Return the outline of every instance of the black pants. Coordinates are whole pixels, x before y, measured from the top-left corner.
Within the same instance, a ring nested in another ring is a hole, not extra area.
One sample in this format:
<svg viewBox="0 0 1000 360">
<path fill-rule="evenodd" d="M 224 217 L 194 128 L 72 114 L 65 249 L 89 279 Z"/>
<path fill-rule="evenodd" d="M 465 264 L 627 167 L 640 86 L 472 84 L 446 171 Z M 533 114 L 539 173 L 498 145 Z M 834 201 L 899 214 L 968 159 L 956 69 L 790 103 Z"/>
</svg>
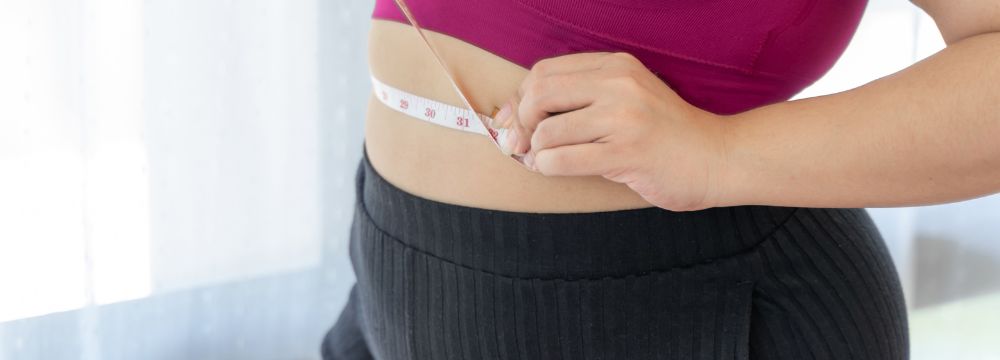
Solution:
<svg viewBox="0 0 1000 360">
<path fill-rule="evenodd" d="M 570 214 L 506 212 L 441 203 L 407 193 L 381 178 L 364 156 L 356 174 L 357 200 L 350 235 L 350 255 L 357 280 L 339 320 L 327 334 L 322 347 L 324 359 L 896 359 L 908 358 L 907 318 L 898 276 L 878 230 L 864 209 L 821 209 L 754 206 L 726 207 L 690 212 L 673 212 L 658 208 Z"/>
</svg>

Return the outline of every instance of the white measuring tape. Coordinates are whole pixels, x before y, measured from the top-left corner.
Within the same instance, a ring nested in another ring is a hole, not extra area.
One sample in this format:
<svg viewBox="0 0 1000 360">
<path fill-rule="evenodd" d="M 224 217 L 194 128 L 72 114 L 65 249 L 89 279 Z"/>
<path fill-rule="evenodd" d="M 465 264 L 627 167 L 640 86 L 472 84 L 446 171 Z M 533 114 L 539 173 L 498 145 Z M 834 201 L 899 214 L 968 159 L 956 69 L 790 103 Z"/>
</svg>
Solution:
<svg viewBox="0 0 1000 360">
<path fill-rule="evenodd" d="M 487 115 L 479 114 L 469 109 L 454 106 L 419 96 L 393 87 L 382 82 L 372 75 L 371 80 L 375 96 L 385 105 L 406 115 L 442 126 L 458 130 L 470 132 L 492 137 L 490 130 L 481 121 L 476 121 L 477 117 L 485 119 L 487 123 L 494 121 Z M 502 142 L 501 134 L 495 134 Z M 507 131 L 503 131 L 502 135 L 506 135 Z"/>
<path fill-rule="evenodd" d="M 372 76 L 373 88 L 384 90 L 384 94 L 377 91 L 376 95 L 384 103 L 391 100 L 387 105 L 415 118 L 426 120 L 441 125 L 479 133 L 488 136 L 493 142 L 504 154 L 523 166 L 527 167 L 523 161 L 523 154 L 509 154 L 505 152 L 502 145 L 509 135 L 511 129 L 489 126 L 494 121 L 489 117 L 478 113 L 474 109 L 463 91 L 449 71 L 450 68 L 434 47 L 430 43 L 419 25 L 403 0 L 394 0 L 401 11 L 416 31 L 426 46 L 430 49 L 438 63 L 444 70 L 449 81 L 465 105 L 465 109 L 455 107 L 411 94 L 385 85 Z"/>
</svg>

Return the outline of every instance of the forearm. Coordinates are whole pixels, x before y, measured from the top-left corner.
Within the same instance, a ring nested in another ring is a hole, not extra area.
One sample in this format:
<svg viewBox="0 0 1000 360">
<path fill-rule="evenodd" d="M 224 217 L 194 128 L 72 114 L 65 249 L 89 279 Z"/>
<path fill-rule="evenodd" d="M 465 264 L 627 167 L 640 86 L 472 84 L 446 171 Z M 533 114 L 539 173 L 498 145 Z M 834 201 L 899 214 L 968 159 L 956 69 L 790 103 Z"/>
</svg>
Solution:
<svg viewBox="0 0 1000 360">
<path fill-rule="evenodd" d="M 934 204 L 973 198 L 1000 191 L 1000 32 L 967 38 L 904 70 L 855 89 L 837 94 L 770 105 L 730 117 L 727 135 L 727 173 L 721 183 L 719 206 L 750 204 L 813 207 L 880 207 Z"/>
</svg>

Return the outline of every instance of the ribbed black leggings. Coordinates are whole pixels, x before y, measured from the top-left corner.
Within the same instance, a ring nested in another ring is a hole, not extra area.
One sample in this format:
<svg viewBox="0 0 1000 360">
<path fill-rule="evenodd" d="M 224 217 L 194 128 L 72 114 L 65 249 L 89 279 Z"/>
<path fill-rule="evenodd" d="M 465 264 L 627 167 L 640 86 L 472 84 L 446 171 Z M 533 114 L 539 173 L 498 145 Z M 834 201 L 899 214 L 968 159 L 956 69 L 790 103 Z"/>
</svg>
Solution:
<svg viewBox="0 0 1000 360">
<path fill-rule="evenodd" d="M 570 214 L 506 212 L 441 203 L 410 194 L 385 181 L 363 156 L 356 175 L 357 200 L 350 235 L 350 257 L 358 280 L 338 321 L 326 336 L 322 348 L 324 359 L 881 359 L 908 359 L 907 317 L 898 276 L 879 232 L 864 209 L 823 209 L 750 206 L 716 208 L 691 212 L 673 212 L 658 208 Z"/>
</svg>

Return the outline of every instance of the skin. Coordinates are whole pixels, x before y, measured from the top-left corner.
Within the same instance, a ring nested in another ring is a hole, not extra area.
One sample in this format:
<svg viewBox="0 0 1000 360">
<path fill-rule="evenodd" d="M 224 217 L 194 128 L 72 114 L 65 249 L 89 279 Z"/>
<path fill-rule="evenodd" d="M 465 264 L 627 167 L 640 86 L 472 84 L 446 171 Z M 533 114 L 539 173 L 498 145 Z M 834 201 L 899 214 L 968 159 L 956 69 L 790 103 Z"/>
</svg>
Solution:
<svg viewBox="0 0 1000 360">
<path fill-rule="evenodd" d="M 434 34 L 434 41 L 453 65 L 457 78 L 470 80 L 467 89 L 478 111 L 485 113 L 498 104 L 509 104 L 511 117 L 507 119 L 519 132 L 513 151 L 529 153 L 535 173 L 504 158 L 486 139 L 406 118 L 376 103 L 370 109 L 366 132 L 370 159 L 382 175 L 405 190 L 444 202 L 517 211 L 567 212 L 608 210 L 653 206 L 679 211 L 748 204 L 815 207 L 870 207 L 932 204 L 962 200 L 1000 192 L 1000 60 L 1000 4 L 990 0 L 924 0 L 916 2 L 936 20 L 949 48 L 902 71 L 853 90 L 826 96 L 776 104 L 727 117 L 704 112 L 684 102 L 636 59 L 623 53 L 574 54 L 540 61 L 529 72 L 445 35 Z M 424 60 L 413 61 L 421 52 L 413 34 L 381 32 L 373 25 L 372 71 L 384 81 L 423 96 L 458 105 L 457 98 L 449 98 L 443 74 L 405 69 L 437 69 L 426 52 Z M 387 48 L 413 56 L 391 60 Z M 454 160 L 436 161 L 457 154 L 466 154 Z"/>
<path fill-rule="evenodd" d="M 732 116 L 719 116 L 698 111 L 680 101 L 635 59 L 623 54 L 575 54 L 547 60 L 536 65 L 510 103 L 516 110 L 519 134 L 513 152 L 527 151 L 537 170 L 546 175 L 599 175 L 628 186 L 653 204 L 675 212 L 747 204 L 808 207 L 882 207 L 924 205 L 958 201 L 1000 192 L 1000 31 L 1000 3 L 988 0 L 924 0 L 917 3 L 935 19 L 949 47 L 904 70 L 849 91 L 822 97 L 774 104 Z"/>
<path fill-rule="evenodd" d="M 524 212 L 566 213 L 603 211 L 649 207 L 653 206 L 626 186 L 598 176 L 547 176 L 530 170 L 504 156 L 488 138 L 482 135 L 459 131 L 411 118 L 387 107 L 371 96 L 365 126 L 366 145 L 370 162 L 383 178 L 407 192 L 436 201 L 480 208 Z M 458 106 L 462 104 L 437 63 L 411 27 L 394 21 L 373 20 L 369 38 L 369 64 L 373 74 L 386 83 L 424 97 Z M 430 32 L 429 37 L 449 62 L 456 77 L 463 80 L 471 102 L 478 112 L 488 114 L 514 94 L 530 71 L 476 47 L 445 35 Z"/>
</svg>

